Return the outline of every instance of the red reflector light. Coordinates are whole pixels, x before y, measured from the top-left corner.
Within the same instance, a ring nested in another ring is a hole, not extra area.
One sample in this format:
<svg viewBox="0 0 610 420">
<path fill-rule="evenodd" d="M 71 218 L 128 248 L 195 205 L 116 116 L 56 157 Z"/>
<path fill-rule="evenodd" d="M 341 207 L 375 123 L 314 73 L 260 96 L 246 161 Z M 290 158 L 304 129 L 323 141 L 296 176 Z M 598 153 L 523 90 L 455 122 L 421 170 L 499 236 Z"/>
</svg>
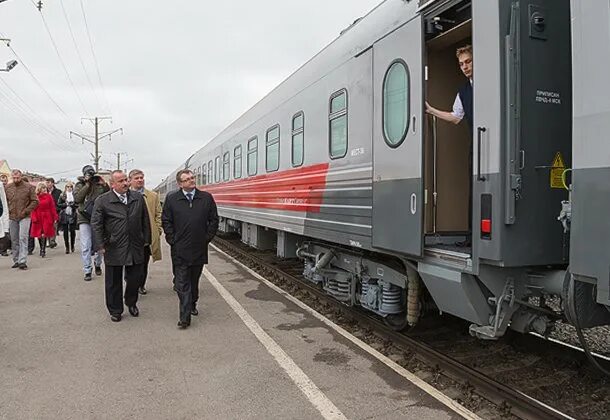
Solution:
<svg viewBox="0 0 610 420">
<path fill-rule="evenodd" d="M 491 227 L 492 227 L 490 219 L 482 219 L 481 222 L 481 233 L 486 234 L 491 234 Z"/>
</svg>

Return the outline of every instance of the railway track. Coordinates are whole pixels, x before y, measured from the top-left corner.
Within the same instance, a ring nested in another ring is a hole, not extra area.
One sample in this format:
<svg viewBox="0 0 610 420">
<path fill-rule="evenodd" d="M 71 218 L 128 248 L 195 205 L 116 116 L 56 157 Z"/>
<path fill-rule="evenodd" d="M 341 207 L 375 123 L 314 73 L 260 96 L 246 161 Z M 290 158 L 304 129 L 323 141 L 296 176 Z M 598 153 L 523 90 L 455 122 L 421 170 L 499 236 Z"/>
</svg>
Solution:
<svg viewBox="0 0 610 420">
<path fill-rule="evenodd" d="M 463 391 L 459 398 L 469 409 L 468 396 L 472 393 L 491 403 L 495 410 L 491 417 L 514 417 L 528 419 L 608 418 L 610 414 L 610 386 L 606 378 L 598 374 L 589 366 L 583 353 L 574 348 L 570 348 L 532 336 L 513 334 L 499 341 L 485 342 L 470 337 L 462 321 L 447 317 L 432 319 L 406 334 L 394 331 L 386 326 L 381 319 L 365 311 L 339 303 L 300 275 L 302 268 L 297 261 L 278 259 L 273 253 L 252 249 L 241 243 L 239 239 L 226 236 L 213 240 L 216 246 L 290 293 L 298 292 L 298 297 L 315 306 L 330 306 L 349 330 L 357 329 L 360 337 L 378 342 L 378 349 L 385 348 L 387 353 L 396 353 L 396 347 L 407 356 L 402 364 L 409 369 L 423 370 L 429 381 L 434 383 L 441 376 L 456 384 Z M 601 358 L 600 363 L 609 366 L 608 360 Z"/>
</svg>

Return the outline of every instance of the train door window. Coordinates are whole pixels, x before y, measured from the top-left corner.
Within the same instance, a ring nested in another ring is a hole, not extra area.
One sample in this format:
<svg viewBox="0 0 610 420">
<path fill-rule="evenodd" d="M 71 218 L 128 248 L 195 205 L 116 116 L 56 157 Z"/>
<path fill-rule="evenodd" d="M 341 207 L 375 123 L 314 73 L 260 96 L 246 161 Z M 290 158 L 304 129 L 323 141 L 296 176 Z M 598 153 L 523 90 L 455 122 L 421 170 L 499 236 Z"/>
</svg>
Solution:
<svg viewBox="0 0 610 420">
<path fill-rule="evenodd" d="M 399 146 L 404 140 L 407 133 L 409 122 L 409 75 L 407 66 L 405 62 L 401 60 L 396 60 L 388 69 L 384 79 L 383 90 L 383 117 L 384 139 L 389 146 L 394 148 Z"/>
<path fill-rule="evenodd" d="M 278 171 L 279 167 L 280 137 L 280 128 L 278 124 L 268 130 L 266 134 L 266 172 Z"/>
<path fill-rule="evenodd" d="M 248 142 L 248 149 L 247 154 L 248 152 L 247 168 L 248 176 L 253 176 L 257 174 L 258 147 L 258 138 L 253 136 Z"/>
<path fill-rule="evenodd" d="M 222 169 L 220 159 L 222 159 L 218 155 L 215 159 L 215 172 L 214 179 L 216 183 L 217 183 L 221 181 L 221 171 Z"/>
<path fill-rule="evenodd" d="M 207 166 L 205 163 L 202 168 L 202 185 L 206 185 L 207 183 Z"/>
<path fill-rule="evenodd" d="M 223 155 L 223 180 L 225 181 L 229 181 L 230 177 L 230 152 L 225 152 Z"/>
<path fill-rule="evenodd" d="M 234 179 L 238 179 L 241 178 L 242 174 L 242 147 L 243 146 L 239 145 L 235 147 L 234 152 L 234 160 L 233 175 Z"/>
<path fill-rule="evenodd" d="M 303 164 L 304 156 L 304 112 L 299 112 L 293 117 L 292 122 L 292 165 L 296 167 L 296 166 L 300 166 Z"/>
<path fill-rule="evenodd" d="M 213 175 L 214 173 L 213 165 L 213 161 L 211 159 L 208 163 L 208 174 L 207 172 L 208 177 L 208 181 L 210 184 L 214 183 Z"/>
<path fill-rule="evenodd" d="M 348 135 L 348 104 L 347 91 L 344 89 L 333 94 L 330 99 L 329 130 L 329 146 L 330 156 L 332 159 L 344 157 L 347 153 Z"/>
</svg>

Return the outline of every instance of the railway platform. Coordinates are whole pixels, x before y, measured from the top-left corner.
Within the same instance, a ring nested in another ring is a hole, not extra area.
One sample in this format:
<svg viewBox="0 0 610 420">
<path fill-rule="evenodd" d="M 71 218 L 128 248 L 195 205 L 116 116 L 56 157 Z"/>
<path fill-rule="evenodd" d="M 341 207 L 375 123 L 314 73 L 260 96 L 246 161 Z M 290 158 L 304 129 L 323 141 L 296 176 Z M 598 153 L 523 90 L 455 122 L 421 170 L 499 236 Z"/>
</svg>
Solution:
<svg viewBox="0 0 610 420">
<path fill-rule="evenodd" d="M 83 282 L 78 253 L 65 255 L 61 246 L 48 252 L 47 258 L 29 257 L 29 271 L 11 269 L 12 259 L 0 257 L 0 418 L 20 419 L 41 418 L 200 418 L 233 419 L 249 418 L 332 419 L 445 419 L 477 417 L 335 325 L 265 281 L 218 250 L 210 249 L 210 262 L 201 279 L 200 314 L 186 331 L 177 329 L 178 301 L 171 287 L 171 267 L 165 250 L 165 259 L 152 265 L 147 285 L 148 294 L 139 299 L 140 316 L 134 319 L 125 311 L 122 323 L 111 322 L 105 308 L 103 277 L 96 277 L 90 282 Z"/>
</svg>

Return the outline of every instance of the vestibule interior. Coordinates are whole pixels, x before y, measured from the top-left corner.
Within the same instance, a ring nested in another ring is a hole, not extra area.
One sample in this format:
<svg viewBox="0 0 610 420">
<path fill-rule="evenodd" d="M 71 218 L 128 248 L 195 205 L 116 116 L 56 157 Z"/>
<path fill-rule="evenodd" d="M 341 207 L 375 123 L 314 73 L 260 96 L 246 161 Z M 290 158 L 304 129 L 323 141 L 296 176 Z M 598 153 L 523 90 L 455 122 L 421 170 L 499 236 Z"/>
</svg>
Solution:
<svg viewBox="0 0 610 420">
<path fill-rule="evenodd" d="M 427 235 L 448 236 L 469 234 L 469 221 L 470 179 L 472 175 L 469 169 L 470 151 L 472 147 L 472 135 L 465 119 L 457 125 L 426 115 L 424 158 L 426 199 L 425 216 L 425 230 Z M 443 111 L 451 111 L 458 91 L 467 81 L 460 69 L 456 56 L 456 49 L 471 44 L 472 25 L 470 18 L 460 22 L 450 22 L 451 28 L 430 36 L 426 43 L 427 76 L 426 87 L 426 100 L 432 106 Z"/>
</svg>

